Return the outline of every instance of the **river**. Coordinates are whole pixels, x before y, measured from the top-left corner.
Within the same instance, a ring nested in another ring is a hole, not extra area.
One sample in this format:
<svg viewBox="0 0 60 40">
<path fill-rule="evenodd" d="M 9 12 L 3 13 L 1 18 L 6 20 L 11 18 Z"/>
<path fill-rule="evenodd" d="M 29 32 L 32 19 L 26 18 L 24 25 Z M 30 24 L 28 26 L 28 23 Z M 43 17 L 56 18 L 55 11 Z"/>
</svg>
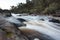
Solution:
<svg viewBox="0 0 60 40">
<path fill-rule="evenodd" d="M 40 32 L 41 33 L 45 34 L 51 37 L 55 40 L 60 40 L 60 24 L 58 23 L 49 22 L 50 19 L 52 19 L 48 16 L 30 16 L 32 15 L 24 16 L 19 16 L 15 14 L 11 14 L 16 18 L 22 18 L 28 21 L 29 22 L 23 22 L 26 24 L 26 28 L 33 29 Z"/>
</svg>

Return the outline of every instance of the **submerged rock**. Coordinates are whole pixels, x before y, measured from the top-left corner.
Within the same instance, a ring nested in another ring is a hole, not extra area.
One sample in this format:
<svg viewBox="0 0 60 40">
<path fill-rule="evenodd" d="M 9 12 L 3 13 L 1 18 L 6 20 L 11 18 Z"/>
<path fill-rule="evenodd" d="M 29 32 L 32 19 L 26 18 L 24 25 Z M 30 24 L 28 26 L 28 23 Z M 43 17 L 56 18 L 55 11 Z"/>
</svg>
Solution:
<svg viewBox="0 0 60 40">
<path fill-rule="evenodd" d="M 40 19 L 40 20 L 45 21 L 44 19 Z"/>
<path fill-rule="evenodd" d="M 19 20 L 21 22 L 26 22 L 26 20 L 21 18 L 17 18 L 17 20 Z"/>
<path fill-rule="evenodd" d="M 56 19 L 52 18 L 54 19 L 49 20 L 49 22 L 60 23 L 60 20 Z"/>
</svg>

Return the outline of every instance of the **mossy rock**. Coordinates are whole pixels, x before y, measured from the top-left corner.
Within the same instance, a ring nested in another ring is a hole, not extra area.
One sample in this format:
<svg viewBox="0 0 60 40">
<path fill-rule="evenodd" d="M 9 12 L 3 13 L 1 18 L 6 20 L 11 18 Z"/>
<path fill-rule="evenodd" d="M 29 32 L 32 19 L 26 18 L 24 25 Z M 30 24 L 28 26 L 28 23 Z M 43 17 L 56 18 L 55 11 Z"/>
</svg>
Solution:
<svg viewBox="0 0 60 40">
<path fill-rule="evenodd" d="M 12 32 L 8 32 L 7 31 L 6 36 L 10 38 L 13 34 Z"/>
</svg>

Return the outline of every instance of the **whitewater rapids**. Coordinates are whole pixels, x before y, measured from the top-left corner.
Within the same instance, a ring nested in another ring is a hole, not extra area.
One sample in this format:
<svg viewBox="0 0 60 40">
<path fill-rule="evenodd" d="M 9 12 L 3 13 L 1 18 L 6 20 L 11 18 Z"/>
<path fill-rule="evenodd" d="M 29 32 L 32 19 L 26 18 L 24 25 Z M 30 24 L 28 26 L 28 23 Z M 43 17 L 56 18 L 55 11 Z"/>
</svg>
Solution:
<svg viewBox="0 0 60 40">
<path fill-rule="evenodd" d="M 41 33 L 45 34 L 51 37 L 55 40 L 60 40 L 60 26 L 57 25 L 60 25 L 59 23 L 57 23 L 49 22 L 50 18 L 47 16 L 18 16 L 14 14 L 12 15 L 16 18 L 22 18 L 28 21 L 29 22 L 23 22 L 27 25 L 26 28 L 33 29 L 40 32 Z M 39 19 L 44 19 L 44 21 L 43 21 Z"/>
</svg>

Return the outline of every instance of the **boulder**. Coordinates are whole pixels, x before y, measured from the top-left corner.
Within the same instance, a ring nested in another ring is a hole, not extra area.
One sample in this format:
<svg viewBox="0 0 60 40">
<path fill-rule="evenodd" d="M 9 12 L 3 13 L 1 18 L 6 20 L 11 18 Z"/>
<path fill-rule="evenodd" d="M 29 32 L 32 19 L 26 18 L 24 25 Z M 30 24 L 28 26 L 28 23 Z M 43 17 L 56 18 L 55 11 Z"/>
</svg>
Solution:
<svg viewBox="0 0 60 40">
<path fill-rule="evenodd" d="M 0 17 L 0 40 L 27 40 L 28 38 L 26 36 L 22 35 L 20 30 L 17 28 L 19 27 L 17 27 L 8 21 L 7 20 L 6 21 L 4 17 Z M 3 31 L 2 32 L 2 30 L 3 30 Z"/>
<path fill-rule="evenodd" d="M 40 19 L 40 20 L 45 21 L 44 19 Z"/>
<path fill-rule="evenodd" d="M 26 22 L 26 20 L 21 18 L 17 18 L 17 20 L 19 20 L 21 22 Z"/>
<path fill-rule="evenodd" d="M 58 23 L 60 23 L 60 20 L 52 18 L 53 19 L 49 20 L 49 22 Z"/>
</svg>

